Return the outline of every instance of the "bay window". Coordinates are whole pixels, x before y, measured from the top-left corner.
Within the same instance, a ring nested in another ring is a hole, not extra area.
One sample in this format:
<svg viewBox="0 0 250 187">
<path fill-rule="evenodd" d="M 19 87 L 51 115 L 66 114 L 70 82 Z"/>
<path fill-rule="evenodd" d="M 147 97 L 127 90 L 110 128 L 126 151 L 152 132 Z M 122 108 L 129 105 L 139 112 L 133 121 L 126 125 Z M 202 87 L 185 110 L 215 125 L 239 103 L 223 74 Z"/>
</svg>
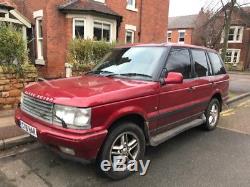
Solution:
<svg viewBox="0 0 250 187">
<path fill-rule="evenodd" d="M 80 19 L 76 18 L 73 20 L 73 38 L 84 38 L 85 34 L 84 36 L 85 30 L 85 23 L 84 19 Z"/>
<path fill-rule="evenodd" d="M 95 21 L 94 24 L 94 40 L 99 41 L 104 41 L 111 42 L 111 24 L 103 22 Z"/>
</svg>

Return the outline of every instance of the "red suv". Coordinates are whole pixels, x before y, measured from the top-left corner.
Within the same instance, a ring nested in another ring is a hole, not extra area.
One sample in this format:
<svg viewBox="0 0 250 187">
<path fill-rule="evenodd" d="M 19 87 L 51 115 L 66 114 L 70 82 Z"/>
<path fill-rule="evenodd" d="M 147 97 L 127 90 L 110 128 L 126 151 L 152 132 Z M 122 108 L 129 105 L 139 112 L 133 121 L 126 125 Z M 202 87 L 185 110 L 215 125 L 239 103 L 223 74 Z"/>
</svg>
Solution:
<svg viewBox="0 0 250 187">
<path fill-rule="evenodd" d="M 140 160 L 144 155 L 146 145 L 156 146 L 174 136 L 188 129 L 201 125 L 208 130 L 212 130 L 217 126 L 223 102 L 228 98 L 229 79 L 220 56 L 215 50 L 194 46 L 171 44 L 148 44 L 120 47 L 116 48 L 103 59 L 98 66 L 84 76 L 50 81 L 38 82 L 26 87 L 23 93 L 20 106 L 16 111 L 16 124 L 43 143 L 62 153 L 84 159 L 96 159 L 98 164 L 104 160 L 113 161 L 113 156 L 125 156 L 129 160 Z M 129 175 L 130 171 L 118 172 L 110 171 L 103 172 L 108 176 L 115 179 L 119 179 Z"/>
</svg>

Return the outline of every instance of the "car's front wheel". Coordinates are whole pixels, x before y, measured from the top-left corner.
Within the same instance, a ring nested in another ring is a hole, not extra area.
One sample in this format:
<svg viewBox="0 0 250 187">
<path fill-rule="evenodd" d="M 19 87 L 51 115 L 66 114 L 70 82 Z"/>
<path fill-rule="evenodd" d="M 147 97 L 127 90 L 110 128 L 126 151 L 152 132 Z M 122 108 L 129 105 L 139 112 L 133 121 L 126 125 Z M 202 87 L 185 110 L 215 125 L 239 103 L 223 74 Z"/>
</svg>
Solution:
<svg viewBox="0 0 250 187">
<path fill-rule="evenodd" d="M 133 123 L 129 122 L 123 122 L 115 128 L 111 130 L 106 140 L 98 157 L 97 162 L 99 168 L 102 173 L 106 175 L 106 176 L 115 180 L 119 180 L 125 178 L 132 173 L 127 169 L 129 165 L 130 161 L 135 160 L 137 161 L 143 158 L 145 150 L 145 137 L 143 132 L 141 128 L 137 125 Z M 124 171 L 115 171 L 112 166 L 108 171 L 103 166 L 103 162 L 110 162 L 113 166 L 115 161 L 114 159 L 119 157 L 123 158 L 125 162 L 126 168 Z"/>
<path fill-rule="evenodd" d="M 205 125 L 203 125 L 206 130 L 214 130 L 216 128 L 220 118 L 220 113 L 221 105 L 218 99 L 215 98 L 211 100 L 205 113 L 206 118 L 206 122 L 203 124 Z"/>
</svg>

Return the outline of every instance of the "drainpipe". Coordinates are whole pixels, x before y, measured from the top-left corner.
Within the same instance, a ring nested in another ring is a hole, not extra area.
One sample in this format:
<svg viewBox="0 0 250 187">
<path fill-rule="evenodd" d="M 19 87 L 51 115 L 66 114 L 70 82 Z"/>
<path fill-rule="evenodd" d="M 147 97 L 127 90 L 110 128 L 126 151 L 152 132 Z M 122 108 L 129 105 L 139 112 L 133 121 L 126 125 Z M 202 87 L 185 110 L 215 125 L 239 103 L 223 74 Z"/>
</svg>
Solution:
<svg viewBox="0 0 250 187">
<path fill-rule="evenodd" d="M 143 0 L 141 0 L 140 8 L 141 6 L 140 13 L 139 26 L 139 34 L 138 32 L 139 40 L 139 44 L 141 41 L 141 34 L 142 26 L 142 22 L 143 8 Z"/>
</svg>

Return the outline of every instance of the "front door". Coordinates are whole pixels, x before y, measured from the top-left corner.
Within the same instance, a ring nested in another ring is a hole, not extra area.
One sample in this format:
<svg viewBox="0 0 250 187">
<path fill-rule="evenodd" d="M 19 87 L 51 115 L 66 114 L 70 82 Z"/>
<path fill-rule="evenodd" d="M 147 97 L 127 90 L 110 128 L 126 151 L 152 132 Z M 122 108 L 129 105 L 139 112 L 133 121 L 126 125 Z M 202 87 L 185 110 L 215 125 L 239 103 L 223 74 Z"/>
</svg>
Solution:
<svg viewBox="0 0 250 187">
<path fill-rule="evenodd" d="M 189 121 L 191 116 L 192 116 L 196 113 L 192 110 L 193 104 L 193 85 L 194 87 L 192 68 L 191 64 L 190 53 L 188 48 L 180 47 L 175 47 L 171 49 L 166 65 L 167 72 L 177 72 L 182 73 L 184 80 L 182 84 L 167 84 L 161 87 L 160 90 L 159 111 L 158 130 L 157 132 L 159 133 L 163 131 L 168 130 L 182 124 L 185 121 Z"/>
</svg>

